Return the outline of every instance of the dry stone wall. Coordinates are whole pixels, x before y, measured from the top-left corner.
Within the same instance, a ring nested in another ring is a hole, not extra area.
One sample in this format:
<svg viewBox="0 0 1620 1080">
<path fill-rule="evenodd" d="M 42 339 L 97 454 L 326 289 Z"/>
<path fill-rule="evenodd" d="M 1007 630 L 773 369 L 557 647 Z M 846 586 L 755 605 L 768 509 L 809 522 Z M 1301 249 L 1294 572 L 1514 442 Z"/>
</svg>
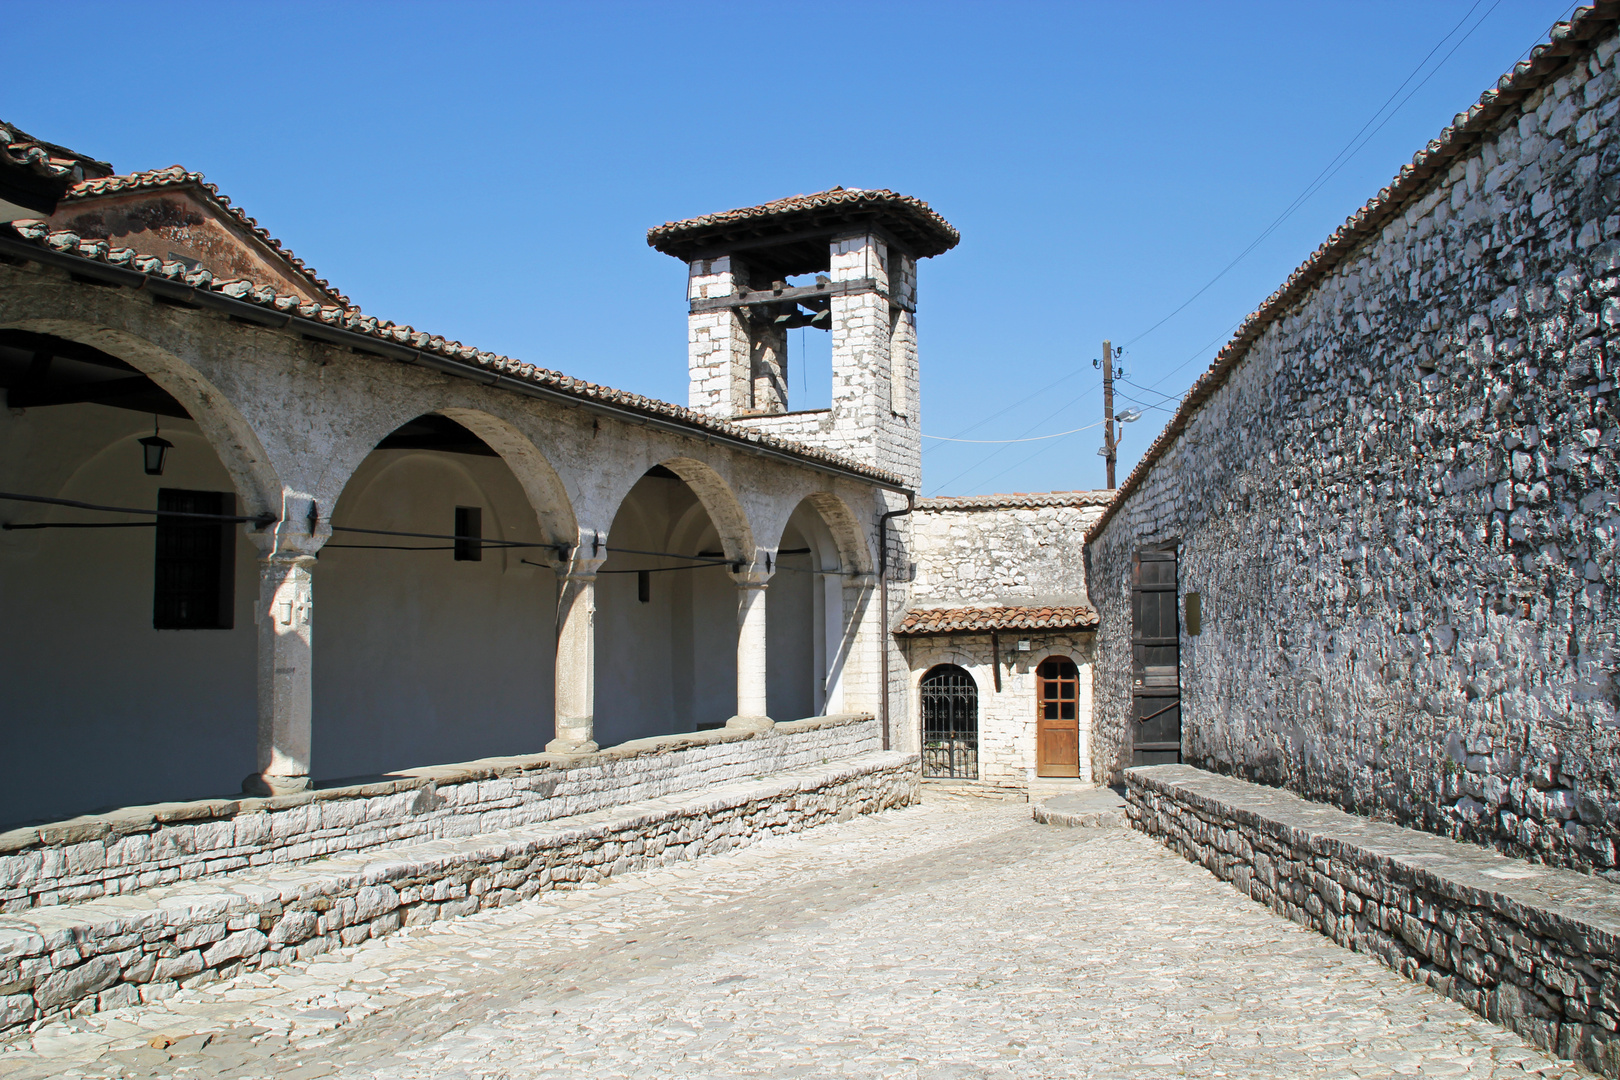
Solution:
<svg viewBox="0 0 1620 1080">
<path fill-rule="evenodd" d="M 589 756 L 536 755 L 409 770 L 384 782 L 267 798 L 221 799 L 138 807 L 0 834 L 0 913 L 87 900 L 252 868 L 291 865 L 403 843 L 467 837 L 574 816 L 614 806 L 844 759 L 880 749 L 881 732 L 871 716 L 842 716 L 788 722 L 764 733 L 724 730 L 632 741 Z"/>
<path fill-rule="evenodd" d="M 1511 111 L 1418 198 L 1267 328 L 1087 549 L 1093 602 L 1100 608 L 1097 772 L 1116 774 L 1129 761 L 1130 583 L 1133 551 L 1162 542 L 1178 547 L 1181 592 L 1202 595 L 1202 635 L 1182 635 L 1183 759 L 1453 837 L 1613 875 L 1620 818 L 1620 722 L 1617 707 L 1616 539 L 1620 534 L 1615 368 L 1620 361 L 1620 94 L 1612 35 Z"/>
<path fill-rule="evenodd" d="M 1535 866 L 1469 845 L 1357 817 L 1281 792 L 1176 764 L 1128 770 L 1126 811 L 1131 824 L 1283 915 L 1382 962 L 1558 1054 L 1612 1077 L 1620 1074 L 1620 888 L 1580 873 Z"/>
</svg>

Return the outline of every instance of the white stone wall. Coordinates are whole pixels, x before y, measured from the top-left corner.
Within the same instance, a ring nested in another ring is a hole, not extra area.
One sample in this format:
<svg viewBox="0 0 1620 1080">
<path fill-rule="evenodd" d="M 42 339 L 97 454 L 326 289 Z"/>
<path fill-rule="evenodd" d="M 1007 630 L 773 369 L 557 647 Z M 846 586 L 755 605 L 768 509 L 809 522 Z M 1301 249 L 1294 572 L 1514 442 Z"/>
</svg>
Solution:
<svg viewBox="0 0 1620 1080">
<path fill-rule="evenodd" d="M 709 415 L 728 419 L 752 407 L 751 362 L 747 329 L 734 310 L 722 309 L 689 315 L 689 407 Z M 728 258 L 694 261 L 689 268 L 688 300 L 718 298 L 733 295 L 744 276 L 744 268 Z"/>
<path fill-rule="evenodd" d="M 1617 702 L 1620 501 L 1615 357 L 1620 354 L 1620 86 L 1611 36 L 1557 80 L 1536 90 L 1265 329 L 1088 548 L 1093 600 L 1100 609 L 1097 770 L 1113 773 L 1129 762 L 1130 586 L 1132 554 L 1147 544 L 1177 542 L 1181 591 L 1202 595 L 1203 634 L 1181 639 L 1184 760 L 1432 831 L 1613 875 L 1620 870 L 1620 717 Z"/>
<path fill-rule="evenodd" d="M 1101 506 L 994 507 L 961 509 L 925 499 L 913 515 L 914 559 L 917 568 L 912 601 L 919 606 L 970 606 L 986 604 L 1085 603 L 1086 592 L 1083 533 L 1101 516 Z"/>
<path fill-rule="evenodd" d="M 979 707 L 979 784 L 1026 791 L 1037 767 L 1036 669 L 1048 657 L 1063 656 L 1075 661 L 1079 672 L 1078 729 L 1080 753 L 1080 781 L 1093 781 L 1089 758 L 1092 709 L 1092 634 L 1046 634 L 1010 631 L 1000 635 L 1000 690 L 996 690 L 994 653 L 988 633 L 907 637 L 900 644 L 909 662 L 912 709 L 911 724 L 920 730 L 921 718 L 917 694 L 921 679 L 937 664 L 954 664 L 968 671 L 977 686 Z M 1021 638 L 1032 643 L 1029 652 L 1018 652 L 1016 644 Z"/>
</svg>

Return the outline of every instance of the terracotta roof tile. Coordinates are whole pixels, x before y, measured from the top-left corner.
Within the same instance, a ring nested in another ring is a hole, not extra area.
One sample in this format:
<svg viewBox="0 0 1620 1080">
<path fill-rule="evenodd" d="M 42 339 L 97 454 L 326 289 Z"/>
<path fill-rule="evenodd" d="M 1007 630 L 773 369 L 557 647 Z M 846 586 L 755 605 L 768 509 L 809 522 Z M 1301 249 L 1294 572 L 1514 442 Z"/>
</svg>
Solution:
<svg viewBox="0 0 1620 1080">
<path fill-rule="evenodd" d="M 797 195 L 754 206 L 668 223 L 648 231 L 648 245 L 678 258 L 702 258 L 704 251 L 723 241 L 727 235 L 745 231 L 751 235 L 798 232 L 826 223 L 871 221 L 889 230 L 917 258 L 939 255 L 958 245 L 960 233 L 921 200 L 886 190 L 836 189 L 805 195 Z"/>
<path fill-rule="evenodd" d="M 970 496 L 946 496 L 917 499 L 915 506 L 919 510 L 968 510 L 1022 508 L 1107 506 L 1112 500 L 1115 492 L 1106 490 L 1089 491 L 1067 491 L 1036 493 L 1013 493 Z"/>
<path fill-rule="evenodd" d="M 185 264 L 144 255 L 126 247 L 114 247 L 104 240 L 84 240 L 72 232 L 50 230 L 46 221 L 25 220 L 10 223 L 17 236 L 60 253 L 171 280 L 274 310 L 292 317 L 316 321 L 384 341 L 474 365 L 510 379 L 527 381 L 585 401 L 598 401 L 643 414 L 668 419 L 699 430 L 777 450 L 868 479 L 883 486 L 904 490 L 906 485 L 898 476 L 843 456 L 723 421 L 681 406 L 576 379 L 548 369 L 421 332 L 412 327 L 364 315 L 356 308 L 316 304 L 247 279 L 216 279 L 208 269 L 189 270 Z"/>
<path fill-rule="evenodd" d="M 900 636 L 915 636 L 1012 630 L 1091 630 L 1098 625 L 1098 613 L 1090 606 L 995 606 L 991 607 L 972 607 L 916 609 L 909 612 L 894 633 Z"/>
<path fill-rule="evenodd" d="M 1246 319 L 1183 398 L 1181 406 L 1118 489 L 1118 496 L 1087 533 L 1087 543 L 1095 539 L 1186 427 L 1192 415 L 1225 383 L 1257 339 L 1336 267 L 1445 175 L 1454 161 L 1471 149 L 1508 110 L 1563 72 L 1572 57 L 1588 54 L 1600 36 L 1613 32 L 1620 21 L 1620 0 L 1604 0 L 1577 10 L 1571 19 L 1554 25 L 1547 41 L 1536 46 L 1475 103 L 1417 153 L 1389 184 L 1352 215 Z"/>
<path fill-rule="evenodd" d="M 69 183 L 81 180 L 88 175 L 99 175 L 111 172 L 111 165 L 86 157 L 64 147 L 37 139 L 8 124 L 0 122 L 0 151 L 10 165 L 27 169 L 39 176 L 63 180 Z"/>
<path fill-rule="evenodd" d="M 342 305 L 352 307 L 352 301 L 337 290 L 249 216 L 232 204 L 230 198 L 220 193 L 217 186 L 206 181 L 203 174 L 189 171 L 178 165 L 125 175 L 115 175 L 84 180 L 71 188 L 63 198 L 63 203 L 121 193 L 177 187 L 194 187 L 208 201 L 274 251 L 300 275 L 322 292 L 332 297 Z"/>
</svg>

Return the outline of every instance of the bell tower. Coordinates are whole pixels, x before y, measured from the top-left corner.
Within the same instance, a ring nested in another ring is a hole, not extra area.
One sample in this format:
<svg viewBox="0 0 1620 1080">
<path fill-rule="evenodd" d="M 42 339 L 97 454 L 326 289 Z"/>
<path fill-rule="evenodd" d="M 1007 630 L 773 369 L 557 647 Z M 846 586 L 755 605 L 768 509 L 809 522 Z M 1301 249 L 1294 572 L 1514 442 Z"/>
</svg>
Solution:
<svg viewBox="0 0 1620 1080">
<path fill-rule="evenodd" d="M 920 482 L 920 430 L 915 322 L 918 260 L 946 252 L 959 242 L 959 233 L 922 201 L 886 190 L 835 189 L 663 225 L 648 232 L 648 244 L 688 263 L 690 408 L 837 453 L 901 475 L 912 488 Z M 801 326 L 830 332 L 833 380 L 830 410 L 790 411 L 788 331 Z"/>
</svg>

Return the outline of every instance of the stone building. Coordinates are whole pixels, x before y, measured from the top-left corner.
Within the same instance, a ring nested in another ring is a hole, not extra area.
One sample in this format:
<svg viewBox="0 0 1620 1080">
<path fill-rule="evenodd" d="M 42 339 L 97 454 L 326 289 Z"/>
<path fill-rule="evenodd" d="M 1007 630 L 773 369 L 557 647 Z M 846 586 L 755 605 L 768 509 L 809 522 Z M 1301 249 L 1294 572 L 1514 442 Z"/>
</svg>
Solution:
<svg viewBox="0 0 1620 1080">
<path fill-rule="evenodd" d="M 8 239 L 0 349 L 10 410 L 3 417 L 5 492 L 43 502 L 9 501 L 2 564 L 9 603 L 54 614 L 47 620 L 11 621 L 3 662 L 18 693 L 6 718 L 7 755 L 24 778 L 6 790 L 0 820 L 53 819 L 97 808 L 228 794 L 247 772 L 261 794 L 433 764 L 541 751 L 576 753 L 647 737 L 847 713 L 894 719 L 877 681 L 886 666 L 905 684 L 876 603 L 878 518 L 906 502 L 917 481 L 915 310 L 917 260 L 954 246 L 956 232 L 922 203 L 886 192 L 835 192 L 654 229 L 650 242 L 691 260 L 693 410 L 624 394 L 365 316 L 193 172 L 85 178 L 64 194 L 49 221 L 23 221 Z M 786 413 L 783 314 L 831 332 L 837 393 L 831 411 Z M 745 218 L 751 272 L 726 249 L 737 217 Z M 88 649 L 97 655 L 95 679 L 53 660 Z M 755 400 L 712 396 L 728 378 Z M 910 726 L 894 722 L 885 741 L 906 746 Z M 143 471 L 142 454 L 161 444 L 166 460 Z M 66 778 L 49 766 L 71 756 L 77 765 Z M 816 273 L 803 289 L 775 279 Z"/>
<path fill-rule="evenodd" d="M 1130 765 L 1177 760 L 1275 785 L 1355 811 L 1555 863 L 1615 875 L 1620 814 L 1616 537 L 1620 533 L 1615 366 L 1620 350 L 1620 79 L 1615 71 L 1617 5 L 1583 9 L 1434 140 L 1305 262 L 1237 331 L 1087 535 L 1088 574 L 1098 614 L 1093 770 L 1114 779 Z"/>
<path fill-rule="evenodd" d="M 914 565 L 910 608 L 894 631 L 902 640 L 911 676 L 910 699 L 921 731 L 924 775 L 1024 792 L 1035 775 L 1093 780 L 1089 750 L 1095 613 L 1086 595 L 1081 535 L 1101 514 L 1113 493 L 1083 491 L 973 497 L 943 497 L 918 500 L 911 522 Z"/>
</svg>

